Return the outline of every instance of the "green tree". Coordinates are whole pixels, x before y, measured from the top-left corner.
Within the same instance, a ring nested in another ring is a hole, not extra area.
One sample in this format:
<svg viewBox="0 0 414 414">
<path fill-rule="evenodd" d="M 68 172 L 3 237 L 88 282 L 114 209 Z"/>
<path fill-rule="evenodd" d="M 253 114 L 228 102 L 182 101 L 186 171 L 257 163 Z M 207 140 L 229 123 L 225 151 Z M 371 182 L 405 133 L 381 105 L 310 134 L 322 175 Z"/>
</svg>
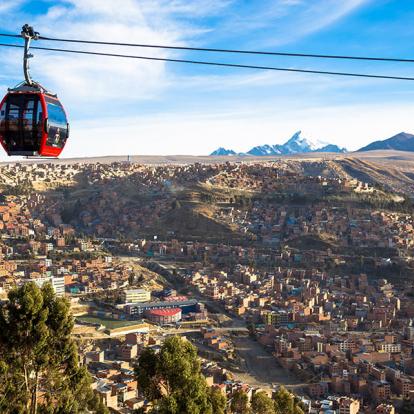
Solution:
<svg viewBox="0 0 414 414">
<path fill-rule="evenodd" d="M 158 362 L 159 358 L 157 354 L 150 348 L 144 349 L 139 358 L 137 366 L 135 370 L 140 389 L 142 390 L 146 398 L 150 401 L 156 401 L 162 398 L 161 385 L 160 381 L 162 377 L 159 372 Z"/>
<path fill-rule="evenodd" d="M 108 408 L 104 405 L 103 401 L 99 398 L 98 394 L 94 393 L 93 397 L 90 402 L 89 404 L 89 408 L 94 412 L 97 414 L 110 414 L 110 412 Z"/>
<path fill-rule="evenodd" d="M 231 400 L 231 404 L 230 407 L 233 414 L 250 414 L 251 412 L 249 405 L 249 399 L 247 393 L 242 390 L 237 390 L 233 395 Z"/>
<path fill-rule="evenodd" d="M 158 354 L 148 348 L 142 352 L 135 370 L 137 379 L 144 394 L 154 405 L 153 413 L 166 414 L 213 414 L 213 405 L 221 405 L 216 395 L 209 390 L 204 377 L 201 373 L 200 366 L 195 347 L 189 342 L 175 336 L 166 339 Z"/>
<path fill-rule="evenodd" d="M 212 387 L 209 392 L 209 397 L 208 397 L 211 404 L 213 414 L 225 414 L 226 410 L 227 402 L 226 396 L 222 393 L 220 389 L 216 387 Z"/>
<path fill-rule="evenodd" d="M 65 299 L 56 297 L 50 284 L 46 284 L 41 290 L 33 283 L 29 283 L 9 293 L 9 301 L 0 308 L 0 413 L 81 413 L 87 408 L 96 409 L 97 403 L 90 385 L 91 379 L 85 367 L 79 366 L 77 348 L 71 336 L 73 325 L 73 319 L 69 311 L 69 304 Z"/>
<path fill-rule="evenodd" d="M 273 401 L 267 394 L 265 391 L 261 391 L 255 393 L 252 398 L 251 404 L 253 413 L 256 414 L 275 414 L 274 402 Z"/>
<path fill-rule="evenodd" d="M 295 399 L 294 395 L 292 394 L 282 386 L 277 390 L 274 396 L 274 406 L 276 414 L 304 414 L 299 404 Z"/>
</svg>

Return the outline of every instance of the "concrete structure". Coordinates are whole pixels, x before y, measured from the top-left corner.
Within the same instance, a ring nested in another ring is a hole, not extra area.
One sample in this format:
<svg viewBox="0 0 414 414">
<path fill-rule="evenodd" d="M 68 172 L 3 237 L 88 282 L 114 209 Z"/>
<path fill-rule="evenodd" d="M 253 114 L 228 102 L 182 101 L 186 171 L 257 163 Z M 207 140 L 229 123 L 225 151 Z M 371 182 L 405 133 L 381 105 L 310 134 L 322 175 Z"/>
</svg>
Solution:
<svg viewBox="0 0 414 414">
<path fill-rule="evenodd" d="M 279 311 L 274 311 L 266 313 L 264 316 L 265 323 L 268 325 L 279 326 L 286 326 L 289 322 L 289 316 L 287 312 L 283 310 L 277 310 Z"/>
<path fill-rule="evenodd" d="M 130 361 L 135 358 L 137 357 L 138 352 L 138 348 L 137 344 L 133 344 L 123 343 L 123 344 L 119 346 L 117 351 L 118 355 L 118 358 L 125 361 Z"/>
<path fill-rule="evenodd" d="M 149 324 L 145 323 L 141 323 L 139 324 L 126 326 L 118 328 L 116 328 L 105 330 L 105 332 L 109 334 L 110 337 L 115 337 L 124 336 L 130 333 L 137 333 L 148 334 L 150 326 Z"/>
<path fill-rule="evenodd" d="M 339 414 L 359 414 L 360 404 L 359 400 L 351 399 L 353 398 L 344 397 L 339 400 Z"/>
<path fill-rule="evenodd" d="M 146 312 L 150 310 L 157 309 L 165 309 L 180 308 L 183 313 L 195 312 L 197 307 L 197 300 L 193 299 L 187 299 L 189 300 L 175 301 L 166 301 L 152 302 L 136 303 L 132 304 L 124 305 L 124 312 L 133 317 L 140 318 Z"/>
<path fill-rule="evenodd" d="M 386 381 L 374 381 L 371 385 L 371 389 L 372 395 L 375 401 L 384 401 L 389 399 L 391 395 L 391 391 L 390 384 Z"/>
<path fill-rule="evenodd" d="M 182 313 L 180 308 L 174 308 L 170 309 L 155 309 L 146 311 L 146 316 L 151 322 L 156 323 L 160 325 L 170 324 L 171 323 L 175 323 L 181 320 Z"/>
<path fill-rule="evenodd" d="M 33 282 L 40 288 L 46 283 L 51 283 L 52 286 L 56 295 L 59 296 L 64 296 L 65 292 L 65 278 L 63 277 L 56 277 L 53 276 L 49 277 L 43 277 L 31 279 L 26 279 L 22 282 L 26 283 Z"/>
<path fill-rule="evenodd" d="M 394 406 L 389 404 L 381 404 L 377 406 L 376 409 L 375 413 L 378 414 L 396 414 Z"/>
<path fill-rule="evenodd" d="M 151 298 L 151 293 L 148 291 L 144 289 L 128 289 L 123 292 L 123 300 L 125 304 L 130 303 L 136 303 L 149 302 Z"/>
</svg>

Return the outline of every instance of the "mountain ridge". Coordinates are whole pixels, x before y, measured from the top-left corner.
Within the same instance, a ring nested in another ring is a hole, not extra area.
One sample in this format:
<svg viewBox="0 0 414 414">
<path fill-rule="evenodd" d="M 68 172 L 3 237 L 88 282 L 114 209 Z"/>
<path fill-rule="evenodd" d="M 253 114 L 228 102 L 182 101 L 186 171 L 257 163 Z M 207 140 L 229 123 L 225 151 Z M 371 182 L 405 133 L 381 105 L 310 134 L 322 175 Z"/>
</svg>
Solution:
<svg viewBox="0 0 414 414">
<path fill-rule="evenodd" d="M 238 153 L 233 150 L 221 147 L 212 152 L 209 156 L 231 156 L 235 155 L 244 156 L 261 156 L 284 155 L 315 152 L 328 152 L 345 153 L 347 150 L 336 145 L 320 141 L 313 141 L 307 138 L 301 136 L 302 131 L 298 131 L 283 144 L 268 145 L 268 144 L 256 146 L 244 153 Z"/>
<path fill-rule="evenodd" d="M 357 150 L 356 152 L 363 152 L 377 150 L 390 150 L 407 151 L 414 152 L 414 135 L 409 133 L 401 132 L 387 139 L 383 140 L 378 140 L 371 143 Z"/>
<path fill-rule="evenodd" d="M 212 156 L 222 156 L 237 155 L 236 152 L 230 149 L 227 149 L 223 147 L 220 147 L 214 151 L 209 155 Z"/>
</svg>

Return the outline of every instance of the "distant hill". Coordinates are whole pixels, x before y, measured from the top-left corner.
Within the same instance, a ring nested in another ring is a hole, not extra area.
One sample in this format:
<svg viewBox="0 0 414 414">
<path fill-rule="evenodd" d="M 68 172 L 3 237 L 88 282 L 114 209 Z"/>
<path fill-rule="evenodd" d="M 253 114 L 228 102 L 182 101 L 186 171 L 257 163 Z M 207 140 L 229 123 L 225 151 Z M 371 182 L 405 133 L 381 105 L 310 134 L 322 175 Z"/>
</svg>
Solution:
<svg viewBox="0 0 414 414">
<path fill-rule="evenodd" d="M 410 151 L 414 151 L 414 135 L 402 132 L 392 137 L 381 141 L 375 141 L 357 151 L 358 152 L 377 150 L 387 150 Z"/>
<path fill-rule="evenodd" d="M 237 153 L 232 150 L 227 150 L 223 148 L 218 149 L 209 155 L 239 155 L 262 156 L 286 155 L 315 152 L 326 152 L 343 153 L 348 151 L 344 148 L 341 148 L 336 145 L 318 141 L 313 141 L 302 136 L 301 131 L 297 131 L 288 141 L 281 145 L 280 144 L 270 145 L 268 144 L 254 147 L 245 153 Z"/>
<path fill-rule="evenodd" d="M 348 151 L 344 148 L 341 148 L 335 144 L 328 144 L 318 149 L 312 152 L 336 153 L 345 153 Z"/>
</svg>

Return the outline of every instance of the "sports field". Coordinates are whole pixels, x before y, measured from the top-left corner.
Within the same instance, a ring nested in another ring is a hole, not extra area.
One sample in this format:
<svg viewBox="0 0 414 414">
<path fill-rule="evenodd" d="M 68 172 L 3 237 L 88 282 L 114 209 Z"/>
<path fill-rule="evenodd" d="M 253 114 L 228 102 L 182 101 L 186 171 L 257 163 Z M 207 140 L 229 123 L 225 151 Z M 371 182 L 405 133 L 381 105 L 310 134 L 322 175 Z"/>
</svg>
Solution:
<svg viewBox="0 0 414 414">
<path fill-rule="evenodd" d="M 78 320 L 90 323 L 95 323 L 104 325 L 107 329 L 112 329 L 119 328 L 132 325 L 135 325 L 139 322 L 135 321 L 117 320 L 113 319 L 101 318 L 94 315 L 95 316 L 89 315 L 83 315 L 76 318 L 78 319 Z"/>
</svg>

